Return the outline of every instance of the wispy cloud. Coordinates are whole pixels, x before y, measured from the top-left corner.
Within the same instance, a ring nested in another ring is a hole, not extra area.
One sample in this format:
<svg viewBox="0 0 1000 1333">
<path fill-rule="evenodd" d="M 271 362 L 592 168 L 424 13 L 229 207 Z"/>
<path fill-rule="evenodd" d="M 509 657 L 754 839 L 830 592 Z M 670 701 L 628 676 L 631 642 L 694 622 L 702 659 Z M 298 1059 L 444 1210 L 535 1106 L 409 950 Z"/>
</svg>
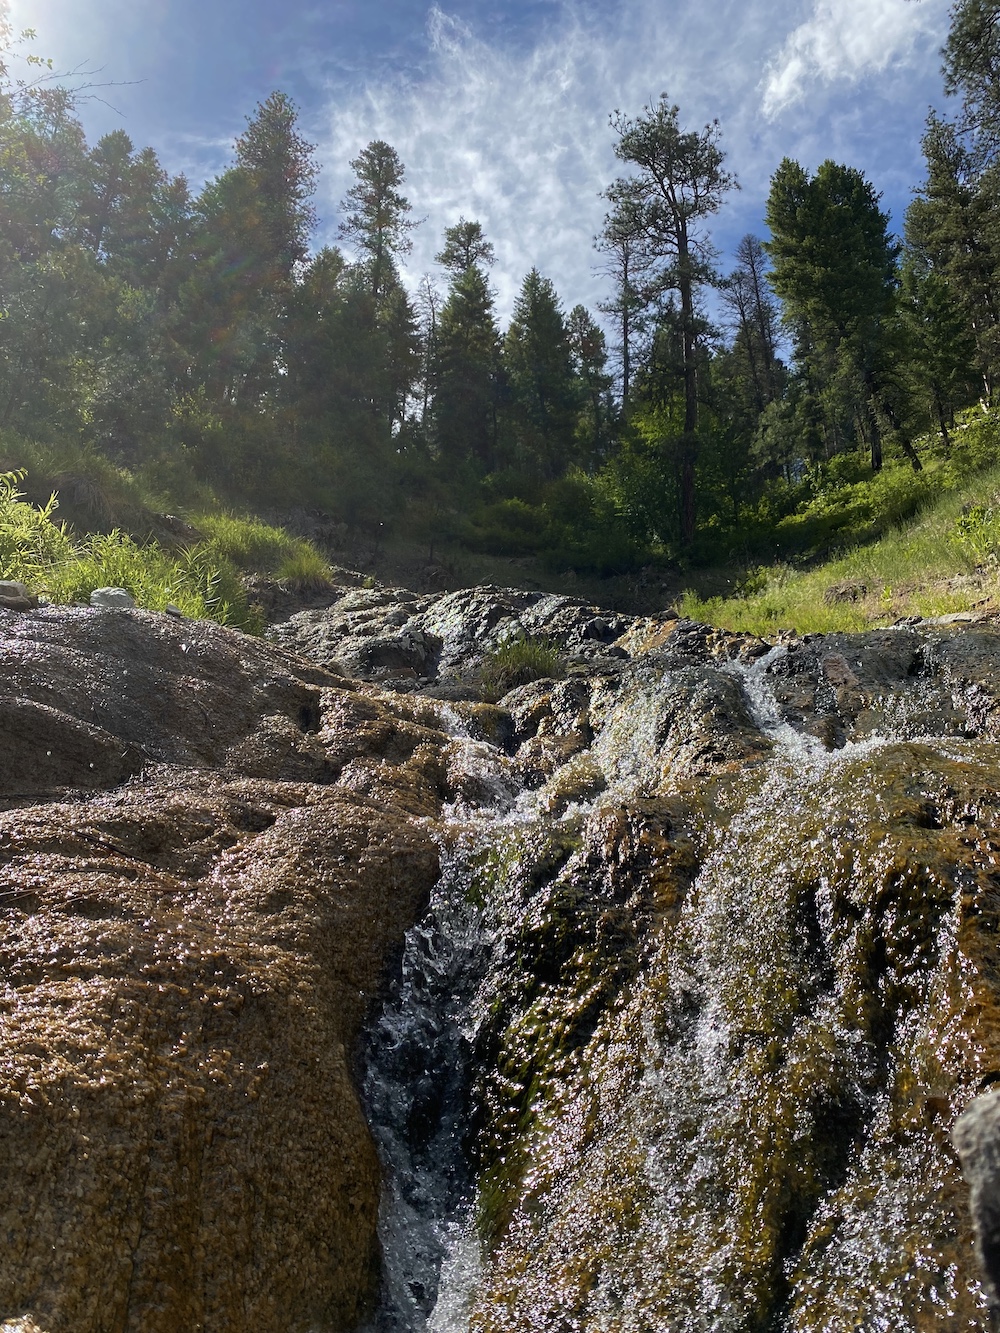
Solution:
<svg viewBox="0 0 1000 1333">
<path fill-rule="evenodd" d="M 816 0 L 812 15 L 791 32 L 767 72 L 763 94 L 763 112 L 771 118 L 814 93 L 816 82 L 852 84 L 868 74 L 884 72 L 890 65 L 909 62 L 920 44 L 939 37 L 948 0 Z"/>
<path fill-rule="evenodd" d="M 409 76 L 381 77 L 362 88 L 330 87 L 328 119 L 322 134 L 324 214 L 331 219 L 352 178 L 346 164 L 370 138 L 385 138 L 397 148 L 407 168 L 407 188 L 417 214 L 426 217 L 407 268 L 410 281 L 431 268 L 443 227 L 463 216 L 479 219 L 499 251 L 494 277 L 502 310 L 507 311 L 526 268 L 536 264 L 569 300 L 594 304 L 604 290 L 591 244 L 605 211 L 599 193 L 619 170 L 607 115 L 615 106 L 634 113 L 663 90 L 681 105 L 683 120 L 692 127 L 718 116 L 730 161 L 746 188 L 728 203 L 717 225 L 723 250 L 747 229 L 759 230 L 769 175 L 785 153 L 812 163 L 830 155 L 891 176 L 889 189 L 902 199 L 919 176 L 919 125 L 938 83 L 936 48 L 943 37 L 947 0 L 819 0 L 807 22 L 795 0 L 676 0 L 666 20 L 662 0 L 616 0 L 598 8 L 570 0 L 527 49 L 490 42 L 436 6 L 429 14 L 427 48 Z M 778 116 L 809 82 L 812 96 L 793 116 Z M 899 78 L 864 81 L 890 65 Z"/>
<path fill-rule="evenodd" d="M 429 14 L 429 52 L 419 78 L 371 83 L 358 96 L 332 89 L 329 124 L 321 148 L 329 211 L 351 183 L 345 165 L 370 138 L 381 137 L 395 145 L 407 167 L 409 193 L 417 211 L 426 217 L 409 264 L 411 276 L 431 268 L 443 227 L 463 216 L 479 219 L 498 249 L 495 277 L 501 308 L 507 311 L 526 268 L 536 264 L 571 299 L 595 300 L 600 284 L 593 274 L 592 238 L 602 225 L 604 206 L 598 195 L 619 170 L 607 117 L 616 106 L 633 112 L 666 89 L 695 123 L 718 115 L 723 121 L 760 78 L 760 64 L 745 66 L 737 56 L 741 33 L 760 49 L 759 15 L 734 5 L 729 44 L 719 47 L 714 20 L 698 4 L 683 4 L 668 25 L 656 0 L 622 0 L 600 14 L 570 3 L 527 51 L 485 42 L 475 32 L 436 7 Z M 699 69 L 692 69 L 691 52 L 698 51 Z"/>
</svg>

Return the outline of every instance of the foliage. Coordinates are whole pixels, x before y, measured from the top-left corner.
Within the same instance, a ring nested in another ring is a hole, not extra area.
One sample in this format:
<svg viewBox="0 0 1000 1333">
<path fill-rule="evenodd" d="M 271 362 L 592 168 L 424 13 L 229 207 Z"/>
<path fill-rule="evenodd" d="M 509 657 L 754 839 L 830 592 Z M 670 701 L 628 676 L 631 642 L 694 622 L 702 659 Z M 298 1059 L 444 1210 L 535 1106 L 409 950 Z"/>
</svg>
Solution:
<svg viewBox="0 0 1000 1333">
<path fill-rule="evenodd" d="M 724 169 L 717 122 L 694 132 L 681 130 L 678 109 L 663 95 L 634 119 L 615 111 L 611 123 L 619 139 L 614 148 L 617 158 L 635 168 L 635 174 L 616 180 L 605 194 L 612 206 L 606 236 L 629 239 L 646 257 L 640 264 L 648 272 L 646 305 L 670 292 L 677 294 L 678 308 L 669 304 L 658 312 L 669 316 L 679 338 L 684 409 L 683 426 L 678 441 L 678 497 L 680 541 L 686 547 L 694 541 L 696 525 L 696 463 L 699 450 L 699 422 L 698 363 L 705 330 L 696 308 L 698 288 L 715 280 L 712 247 L 700 229 L 705 219 L 718 211 L 725 194 L 737 184 Z"/>
<path fill-rule="evenodd" d="M 1000 513 L 994 503 L 986 504 L 971 504 L 964 508 L 954 527 L 955 538 L 962 546 L 968 549 L 977 564 L 996 563 L 1000 549 Z"/>
<path fill-rule="evenodd" d="M 797 568 L 781 562 L 749 571 L 736 595 L 703 598 L 689 591 L 680 605 L 684 615 L 735 630 L 770 635 L 783 628 L 793 628 L 801 633 L 864 629 L 910 615 L 930 616 L 968 609 L 987 594 L 1000 595 L 995 570 L 976 575 L 976 566 L 993 565 L 1000 542 L 996 498 L 983 502 L 982 496 L 1000 496 L 1000 470 L 994 457 L 994 468 L 941 492 L 910 523 L 888 528 L 878 540 L 855 545 L 844 553 L 809 568 Z M 831 587 L 846 585 L 858 594 L 839 601 L 828 596 Z"/>
<path fill-rule="evenodd" d="M 227 563 L 241 570 L 269 574 L 302 588 L 320 587 L 329 584 L 332 574 L 330 566 L 308 541 L 292 536 L 284 530 L 251 518 L 241 518 L 230 514 L 196 515 L 194 524 L 207 538 L 203 549 L 223 563 Z"/>
<path fill-rule="evenodd" d="M 260 616 L 249 607 L 245 591 L 234 566 L 214 559 L 210 550 L 198 548 L 174 555 L 155 544 L 140 545 L 127 535 L 117 531 L 107 534 L 92 534 L 67 561 L 53 565 L 45 572 L 46 591 L 55 602 L 88 602 L 92 590 L 103 586 L 123 587 L 141 607 L 163 612 L 170 603 L 192 618 L 207 618 L 251 632 L 261 631 Z"/>
<path fill-rule="evenodd" d="M 560 677 L 565 673 L 561 662 L 559 645 L 549 638 L 530 636 L 522 633 L 508 639 L 486 654 L 480 672 L 480 690 L 482 698 L 488 702 L 496 702 L 512 689 L 539 679 Z"/>
<path fill-rule="evenodd" d="M 328 579 L 327 563 L 307 544 L 232 513 L 317 511 L 344 523 L 352 541 L 404 534 L 434 554 L 459 548 L 534 560 L 547 569 L 613 575 L 643 566 L 816 560 L 833 549 L 876 539 L 998 456 L 994 418 L 965 411 L 978 395 L 989 408 L 1000 371 L 1000 175 L 993 62 L 995 4 L 955 0 L 944 73 L 962 108 L 953 120 L 931 116 L 924 141 L 928 178 L 909 212 L 903 263 L 872 183 L 850 165 L 826 162 L 812 176 L 792 161 L 779 166 L 770 191 L 771 270 L 761 241 L 745 236 L 728 276 L 720 276 L 708 226 L 730 187 L 716 123 L 691 132 L 666 97 L 610 121 L 623 174 L 607 187 L 608 216 L 598 242 L 611 286 L 608 337 L 584 306 L 564 304 L 551 281 L 530 268 L 506 330 L 499 326 L 489 274 L 495 250 L 475 219 L 445 227 L 438 257 L 446 292 L 427 274 L 417 307 L 399 275 L 415 223 L 398 152 L 379 139 L 359 150 L 343 208 L 342 249 L 311 249 L 318 168 L 291 99 L 276 90 L 254 109 L 224 171 L 195 192 L 119 129 L 89 145 L 67 89 L 13 85 L 0 60 L 0 470 L 28 467 L 24 498 L 41 513 L 55 490 L 66 529 L 21 515 L 21 523 L 101 567 L 131 567 L 136 586 L 189 588 L 205 607 L 238 604 L 221 586 L 233 571 L 254 569 L 309 587 Z M 175 555 L 144 582 L 158 510 L 193 513 L 208 536 L 186 574 Z M 701 296 L 717 284 L 723 328 L 707 323 Z M 914 480 L 898 464 L 901 451 L 928 474 Z M 795 344 L 783 365 L 782 321 Z M 86 532 L 115 539 L 84 549 Z"/>
<path fill-rule="evenodd" d="M 50 567 L 71 558 L 72 546 L 64 525 L 55 523 L 52 516 L 58 503 L 54 494 L 41 509 L 25 502 L 23 494 L 18 488 L 25 475 L 21 470 L 0 474 L 0 577 L 23 582 L 34 587 Z"/>
</svg>

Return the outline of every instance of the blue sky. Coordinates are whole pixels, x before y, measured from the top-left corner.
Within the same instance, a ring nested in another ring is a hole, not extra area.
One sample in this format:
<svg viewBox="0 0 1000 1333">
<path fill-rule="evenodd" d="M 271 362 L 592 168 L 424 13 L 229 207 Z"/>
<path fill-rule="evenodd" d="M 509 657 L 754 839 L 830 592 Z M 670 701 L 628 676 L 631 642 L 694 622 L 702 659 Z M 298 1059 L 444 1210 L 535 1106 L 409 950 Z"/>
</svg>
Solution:
<svg viewBox="0 0 1000 1333">
<path fill-rule="evenodd" d="M 665 90 L 692 127 L 718 117 L 729 165 L 743 184 L 712 225 L 723 268 L 743 232 L 760 231 L 770 174 L 785 154 L 812 168 L 829 156 L 867 172 L 898 224 L 922 173 L 919 140 L 929 104 L 942 105 L 938 53 L 947 29 L 948 0 L 489 0 L 282 0 L 9 0 L 13 24 L 38 30 L 37 49 L 63 69 L 90 68 L 107 87 L 81 109 L 90 136 L 122 126 L 139 146 L 152 144 L 168 167 L 199 181 L 226 166 L 232 141 L 257 101 L 278 87 L 295 98 L 323 169 L 317 200 L 322 225 L 316 241 L 335 240 L 339 201 L 352 181 L 348 161 L 373 137 L 394 143 L 407 167 L 407 191 L 421 225 L 405 276 L 413 284 L 433 267 L 443 228 L 463 215 L 480 219 L 499 256 L 492 276 L 505 314 L 526 270 L 535 264 L 554 281 L 566 305 L 595 303 L 606 291 L 590 241 L 602 222 L 601 188 L 617 173 L 607 115 L 616 107 L 631 114 Z"/>
</svg>

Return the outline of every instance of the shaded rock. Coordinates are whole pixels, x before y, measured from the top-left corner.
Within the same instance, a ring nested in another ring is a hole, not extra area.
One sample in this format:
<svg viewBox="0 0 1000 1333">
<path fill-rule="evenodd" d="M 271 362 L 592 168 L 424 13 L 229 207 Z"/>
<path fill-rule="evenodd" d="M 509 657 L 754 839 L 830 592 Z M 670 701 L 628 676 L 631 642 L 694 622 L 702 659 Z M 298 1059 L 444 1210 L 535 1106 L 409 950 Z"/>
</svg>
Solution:
<svg viewBox="0 0 1000 1333">
<path fill-rule="evenodd" d="M 69 730 L 89 741 L 110 757 L 115 742 L 121 742 L 122 762 L 107 769 L 106 780 L 86 780 L 82 785 L 114 785 L 137 766 L 136 751 L 145 759 L 188 766 L 215 766 L 224 762 L 230 750 L 256 732 L 262 716 L 283 716 L 305 733 L 319 725 L 320 684 L 334 684 L 337 678 L 249 637 L 204 621 L 181 621 L 141 610 L 124 615 L 95 614 L 87 609 L 48 607 L 27 617 L 0 611 L 0 658 L 8 706 L 0 721 L 14 751 L 31 742 L 18 727 L 28 705 L 38 705 L 76 720 Z M 39 794 L 43 773 L 56 789 L 81 785 L 74 740 L 64 773 L 43 762 L 50 746 L 39 746 L 39 767 L 26 789 Z M 13 768 L 0 775 L 0 798 L 24 790 L 21 776 Z M 83 778 L 104 771 L 94 755 L 87 758 Z"/>
<path fill-rule="evenodd" d="M 868 586 L 862 582 L 853 581 L 834 584 L 827 588 L 824 593 L 824 602 L 828 605 L 835 605 L 847 603 L 855 603 L 864 599 L 868 593 Z"/>
</svg>

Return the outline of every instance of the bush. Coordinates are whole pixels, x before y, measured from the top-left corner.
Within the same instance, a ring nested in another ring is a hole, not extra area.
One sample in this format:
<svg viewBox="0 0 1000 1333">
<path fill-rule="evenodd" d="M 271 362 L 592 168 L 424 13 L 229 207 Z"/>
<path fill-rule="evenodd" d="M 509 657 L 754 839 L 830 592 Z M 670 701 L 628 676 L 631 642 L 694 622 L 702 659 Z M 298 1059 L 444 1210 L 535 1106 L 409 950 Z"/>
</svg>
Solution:
<svg viewBox="0 0 1000 1333">
<path fill-rule="evenodd" d="M 206 546 L 217 559 L 230 562 L 239 569 L 271 575 L 304 589 L 325 586 L 333 578 L 330 566 L 313 545 L 304 539 L 292 536 L 284 530 L 253 519 L 240 518 L 229 514 L 197 516 L 194 523 L 207 537 Z"/>
<path fill-rule="evenodd" d="M 88 602 L 92 590 L 103 586 L 124 587 L 142 608 L 164 611 L 170 603 L 192 618 L 205 618 L 258 634 L 262 627 L 259 613 L 250 608 L 242 582 L 231 563 L 216 559 L 211 551 L 201 547 L 175 554 L 153 544 L 141 546 L 126 534 L 117 531 L 110 534 L 93 534 L 67 559 L 52 566 L 45 575 L 46 590 L 55 602 Z"/>
<path fill-rule="evenodd" d="M 488 702 L 496 702 L 511 689 L 538 679 L 560 677 L 565 674 L 558 643 L 548 638 L 528 636 L 522 633 L 505 641 L 485 656 L 480 674 L 481 697 Z"/>
<path fill-rule="evenodd" d="M 39 508 L 25 502 L 23 493 L 17 488 L 24 478 L 23 470 L 0 473 L 0 577 L 20 581 L 30 586 L 37 584 L 51 566 L 72 557 L 74 548 L 64 525 L 55 523 L 51 516 L 58 505 L 55 495 L 51 495 L 46 504 Z"/>
<path fill-rule="evenodd" d="M 105 586 L 124 587 L 142 608 L 164 611 L 170 602 L 192 618 L 208 618 L 255 633 L 263 629 L 259 613 L 250 608 L 238 571 L 231 562 L 204 546 L 174 554 L 153 543 L 141 545 L 124 532 L 95 533 L 76 543 L 64 525 L 53 520 L 58 501 L 54 495 L 42 506 L 29 505 L 18 487 L 24 476 L 21 472 L 0 473 L 0 576 L 24 582 L 32 590 L 46 593 L 55 602 L 88 602 L 92 590 Z"/>
<path fill-rule="evenodd" d="M 972 557 L 976 565 L 995 563 L 1000 549 L 1000 512 L 992 505 L 973 504 L 968 506 L 956 521 L 953 530 L 953 537 Z"/>
</svg>

